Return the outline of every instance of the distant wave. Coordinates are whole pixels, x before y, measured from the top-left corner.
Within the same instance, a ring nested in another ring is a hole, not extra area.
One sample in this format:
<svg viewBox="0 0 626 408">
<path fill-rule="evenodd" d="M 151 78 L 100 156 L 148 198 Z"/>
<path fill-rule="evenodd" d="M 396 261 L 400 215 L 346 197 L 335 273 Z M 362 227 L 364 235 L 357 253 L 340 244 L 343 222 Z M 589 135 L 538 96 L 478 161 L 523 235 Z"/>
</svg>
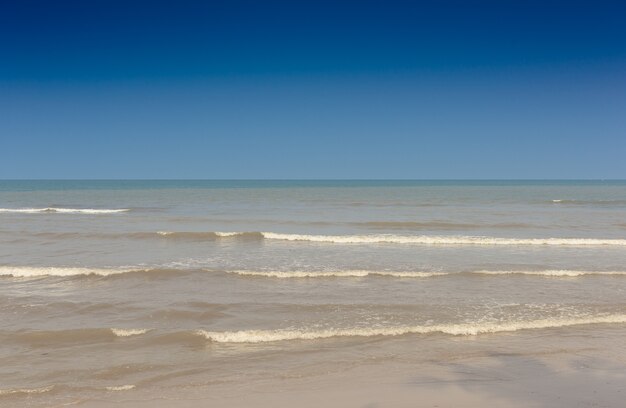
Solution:
<svg viewBox="0 0 626 408">
<path fill-rule="evenodd" d="M 583 238 L 506 238 L 475 236 L 448 236 L 404 235 L 381 234 L 377 235 L 311 235 L 264 232 L 261 234 L 267 239 L 290 241 L 302 241 L 326 243 L 357 244 L 373 244 L 382 243 L 405 244 L 436 245 L 531 245 L 554 246 L 596 246 L 600 245 L 611 246 L 626 246 L 626 239 L 605 239 Z"/>
<path fill-rule="evenodd" d="M 578 277 L 587 275 L 604 276 L 626 276 L 626 271 L 592 271 L 570 270 L 551 270 L 529 271 L 517 271 L 513 270 L 507 271 L 489 271 L 486 270 L 482 271 L 477 271 L 472 273 L 487 275 L 509 275 L 514 274 L 553 277 Z"/>
<path fill-rule="evenodd" d="M 419 230 L 449 230 L 484 229 L 503 229 L 539 227 L 523 223 L 503 223 L 489 224 L 469 223 L 438 221 L 426 221 L 422 222 L 410 221 L 370 221 L 366 222 L 357 222 L 347 223 L 350 225 L 365 227 L 376 229 L 396 229 Z"/>
<path fill-rule="evenodd" d="M 66 208 L 46 207 L 48 208 L 0 208 L 0 213 L 23 213 L 27 214 L 48 213 L 78 214 L 107 214 L 120 213 L 130 211 L 130 209 L 88 209 Z"/>
<path fill-rule="evenodd" d="M 204 268 L 193 268 L 189 266 L 181 265 L 179 270 L 169 267 L 141 268 L 104 268 L 68 267 L 0 266 L 0 276 L 24 278 L 35 277 L 68 277 L 93 276 L 114 277 L 128 274 L 134 276 L 143 275 L 153 277 L 175 277 L 182 274 L 198 272 L 211 273 L 224 273 L 248 277 L 287 279 L 292 278 L 356 278 L 373 277 L 406 278 L 412 279 L 448 276 L 489 275 L 496 276 L 503 275 L 523 275 L 553 277 L 608 276 L 626 276 L 626 271 L 557 270 L 485 270 L 458 272 L 420 271 L 400 271 L 348 269 L 344 270 L 289 270 L 285 271 L 275 270 L 215 270 Z"/>
<path fill-rule="evenodd" d="M 263 240 L 262 239 L 282 241 L 326 243 L 349 244 L 402 244 L 425 245 L 513 245 L 564 246 L 626 246 L 626 239 L 569 238 L 507 238 L 480 236 L 451 236 L 417 235 L 376 234 L 354 235 L 323 235 L 293 234 L 269 232 L 172 232 L 162 231 L 157 233 L 160 237 L 172 239 L 207 240 L 230 239 Z"/>
<path fill-rule="evenodd" d="M 626 200 L 616 199 L 618 200 L 588 200 L 566 199 L 554 199 L 549 202 L 555 204 L 578 205 L 603 205 L 607 206 L 616 205 L 626 205 Z"/>
<path fill-rule="evenodd" d="M 358 270 L 315 271 L 261 271 L 236 270 L 226 272 L 243 276 L 286 279 L 293 278 L 335 278 L 366 277 L 371 276 L 403 278 L 424 278 L 459 275 L 459 276 L 484 275 L 525 275 L 551 277 L 577 277 L 590 275 L 597 276 L 626 276 L 626 271 L 593 271 L 571 270 L 555 270 L 517 271 L 513 270 L 501 271 L 494 270 L 494 271 L 485 270 L 465 272 L 428 272 L 394 271 Z"/>
<path fill-rule="evenodd" d="M 243 241 L 260 241 L 264 240 L 342 244 L 389 244 L 422 245 L 434 246 L 438 245 L 511 246 L 626 246 L 626 239 L 594 238 L 513 238 L 482 236 L 448 235 L 412 235 L 378 234 L 325 235 L 295 234 L 252 231 L 246 232 L 191 231 L 160 231 L 156 232 L 136 232 L 112 234 L 106 233 L 60 232 L 41 232 L 30 234 L 52 239 L 97 238 L 124 239 L 160 239 L 184 241 L 218 241 L 222 240 Z"/>
<path fill-rule="evenodd" d="M 423 278 L 446 275 L 448 273 L 432 272 L 413 272 L 391 271 L 346 270 L 340 271 L 252 271 L 238 270 L 227 272 L 245 276 L 265 277 L 278 278 L 319 278 L 342 277 L 356 277 L 379 276 L 389 277 L 410 278 Z"/>
<path fill-rule="evenodd" d="M 410 334 L 421 334 L 440 333 L 458 336 L 470 336 L 489 333 L 510 332 L 522 330 L 555 328 L 580 325 L 599 324 L 617 324 L 626 323 L 626 313 L 600 316 L 579 317 L 560 319 L 556 318 L 526 321 L 495 323 L 466 323 L 460 324 L 426 325 L 369 328 L 348 328 L 344 329 L 334 328 L 324 330 L 292 329 L 264 330 L 249 330 L 216 332 L 212 331 L 198 330 L 197 334 L 211 341 L 221 343 L 256 343 L 295 340 L 312 340 L 339 337 L 357 337 L 396 336 Z"/>
</svg>

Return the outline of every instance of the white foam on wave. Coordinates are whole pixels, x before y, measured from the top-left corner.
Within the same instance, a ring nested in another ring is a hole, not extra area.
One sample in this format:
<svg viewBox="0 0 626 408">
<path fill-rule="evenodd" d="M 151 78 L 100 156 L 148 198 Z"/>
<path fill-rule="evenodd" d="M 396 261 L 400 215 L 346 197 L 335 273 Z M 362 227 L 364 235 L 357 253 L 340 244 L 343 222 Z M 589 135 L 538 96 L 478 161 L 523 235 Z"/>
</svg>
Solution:
<svg viewBox="0 0 626 408">
<path fill-rule="evenodd" d="M 473 336 L 481 334 L 505 332 L 512 332 L 522 330 L 555 328 L 580 325 L 626 323 L 626 314 L 593 316 L 584 317 L 543 319 L 539 320 L 495 323 L 474 323 L 416 326 L 406 326 L 367 328 L 348 328 L 344 329 L 334 328 L 322 330 L 291 329 L 267 330 L 250 330 L 223 332 L 215 332 L 199 330 L 195 333 L 211 341 L 221 343 L 257 343 L 296 340 L 313 340 L 337 337 L 357 337 L 396 336 L 410 334 L 419 334 L 442 333 L 457 336 Z"/>
<path fill-rule="evenodd" d="M 51 391 L 54 387 L 55 386 L 48 386 L 46 387 L 36 388 L 10 389 L 0 389 L 0 396 L 4 395 L 21 394 L 38 394 L 47 392 Z"/>
<path fill-rule="evenodd" d="M 388 277 L 411 278 L 425 278 L 446 275 L 448 273 L 432 272 L 413 272 L 391 271 L 348 270 L 338 271 L 255 271 L 238 270 L 227 272 L 230 273 L 246 276 L 280 278 L 311 278 L 354 277 L 381 276 Z"/>
<path fill-rule="evenodd" d="M 326 243 L 357 244 L 373 244 L 382 243 L 405 244 L 438 245 L 533 245 L 556 246 L 596 246 L 601 245 L 626 246 L 626 239 L 567 238 L 507 238 L 476 236 L 437 236 L 403 235 L 380 234 L 374 235 L 316 235 L 288 234 L 267 232 L 261 234 L 267 239 L 289 241 L 302 241 Z"/>
<path fill-rule="evenodd" d="M 131 384 L 127 385 L 115 386 L 108 386 L 104 388 L 109 391 L 125 391 L 130 390 L 136 388 L 136 386 Z"/>
<path fill-rule="evenodd" d="M 82 214 L 105 214 L 120 213 L 130 211 L 130 209 L 88 209 L 66 208 L 47 207 L 45 208 L 0 208 L 0 213 L 23 213 L 27 214 L 48 213 Z"/>
<path fill-rule="evenodd" d="M 517 271 L 513 270 L 509 271 L 491 271 L 486 270 L 482 271 L 476 271 L 475 274 L 494 275 L 513 275 L 517 274 L 522 275 L 543 276 L 550 277 L 578 277 L 587 275 L 604 276 L 604 275 L 611 276 L 619 276 L 621 275 L 626 276 L 626 271 L 591 271 L 569 270 L 553 270 L 531 271 Z"/>
<path fill-rule="evenodd" d="M 222 232 L 218 231 L 214 233 L 219 237 L 234 237 L 248 234 L 249 233 L 241 232 Z"/>
<path fill-rule="evenodd" d="M 128 329 L 114 328 L 109 329 L 118 337 L 126 337 L 140 335 L 144 334 L 150 331 L 152 329 Z"/>
<path fill-rule="evenodd" d="M 89 275 L 95 275 L 106 276 L 123 273 L 139 271 L 139 269 L 116 269 L 94 268 L 72 267 L 39 267 L 17 266 L 0 266 L 0 276 L 26 277 L 49 276 L 66 276 Z"/>
<path fill-rule="evenodd" d="M 342 277 L 346 278 L 375 276 L 405 278 L 424 278 L 444 276 L 473 274 L 480 275 L 522 275 L 552 277 L 577 277 L 589 275 L 598 276 L 626 276 L 626 271 L 592 271 L 570 270 L 552 270 L 524 271 L 508 270 L 504 271 L 494 270 L 482 270 L 462 273 L 440 272 L 426 272 L 392 271 L 352 270 L 322 271 L 261 271 L 236 270 L 227 272 L 243 276 L 277 278 L 281 279 L 296 278 L 325 278 Z"/>
</svg>

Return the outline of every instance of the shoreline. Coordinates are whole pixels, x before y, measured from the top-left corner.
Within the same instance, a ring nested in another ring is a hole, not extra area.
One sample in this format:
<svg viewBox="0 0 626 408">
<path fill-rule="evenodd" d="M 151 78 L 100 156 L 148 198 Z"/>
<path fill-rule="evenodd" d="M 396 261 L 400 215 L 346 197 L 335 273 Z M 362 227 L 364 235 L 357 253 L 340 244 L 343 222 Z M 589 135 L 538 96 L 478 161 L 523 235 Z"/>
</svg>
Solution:
<svg viewBox="0 0 626 408">
<path fill-rule="evenodd" d="M 415 336 L 403 336 L 390 342 L 383 341 L 337 347 L 331 344 L 318 348 L 305 349 L 296 356 L 279 353 L 263 358 L 251 354 L 245 365 L 238 367 L 241 375 L 235 377 L 221 376 L 207 367 L 207 371 L 172 380 L 165 379 L 150 386 L 124 387 L 85 400 L 55 393 L 56 397 L 43 394 L 12 400 L 12 406 L 44 407 L 119 408 L 193 408 L 198 407 L 227 408 L 261 407 L 283 408 L 345 407 L 349 408 L 404 407 L 456 407 L 479 408 L 494 406 L 506 408 L 539 407 L 543 408 L 596 407 L 618 408 L 622 406 L 626 392 L 626 346 L 621 344 L 626 328 L 608 328 L 592 333 L 586 330 L 544 330 L 518 335 L 487 335 L 441 342 L 441 337 L 425 340 Z"/>
</svg>

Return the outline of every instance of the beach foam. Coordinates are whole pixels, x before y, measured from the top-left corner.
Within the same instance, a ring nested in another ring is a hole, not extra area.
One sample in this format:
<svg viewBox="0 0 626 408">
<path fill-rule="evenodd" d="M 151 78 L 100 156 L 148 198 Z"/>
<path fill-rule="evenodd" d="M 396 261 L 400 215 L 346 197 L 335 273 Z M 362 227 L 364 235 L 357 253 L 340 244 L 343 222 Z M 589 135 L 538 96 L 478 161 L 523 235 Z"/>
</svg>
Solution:
<svg viewBox="0 0 626 408">
<path fill-rule="evenodd" d="M 112 386 L 110 386 L 106 387 L 106 390 L 111 391 L 125 391 L 133 389 L 137 386 L 131 384 L 130 385 Z"/>
<path fill-rule="evenodd" d="M 199 232 L 184 232 L 162 231 L 158 231 L 156 234 L 161 237 L 166 238 L 187 240 L 215 240 L 223 238 L 257 239 L 264 239 L 262 232 L 221 232 L 217 231 Z"/>
<path fill-rule="evenodd" d="M 39 394 L 51 391 L 54 387 L 53 385 L 51 386 L 44 387 L 38 388 L 33 388 L 11 389 L 0 389 L 0 396 L 6 395 L 21 394 Z"/>
<path fill-rule="evenodd" d="M 448 273 L 432 272 L 413 272 L 391 271 L 346 270 L 342 271 L 252 271 L 239 270 L 227 272 L 244 276 L 266 277 L 277 278 L 316 278 L 349 277 L 386 276 L 384 277 L 414 278 L 424 278 L 445 275 Z"/>
<path fill-rule="evenodd" d="M 45 208 L 0 208 L 0 213 L 23 213 L 27 214 L 48 213 L 78 214 L 109 214 L 127 212 L 131 209 L 88 209 L 66 208 L 47 207 Z"/>
<path fill-rule="evenodd" d="M 626 246 L 626 239 L 604 239 L 582 238 L 506 238 L 475 236 L 447 236 L 391 235 L 386 234 L 380 235 L 310 235 L 263 232 L 263 236 L 267 239 L 291 241 L 302 241 L 328 243 L 359 244 L 391 243 L 398 244 L 448 245 L 537 245 L 568 246 L 594 246 L 601 245 Z"/>
<path fill-rule="evenodd" d="M 569 270 L 554 270 L 532 271 L 489 271 L 486 270 L 482 271 L 476 271 L 475 274 L 494 275 L 509 275 L 514 274 L 539 276 L 554 277 L 578 277 L 588 275 L 605 276 L 626 276 L 626 271 L 591 271 Z"/>
<path fill-rule="evenodd" d="M 329 329 L 323 330 L 292 329 L 266 330 L 250 330 L 218 332 L 199 330 L 196 333 L 211 341 L 221 343 L 256 343 L 295 340 L 312 340 L 336 337 L 357 337 L 396 336 L 410 334 L 421 334 L 440 333 L 458 336 L 471 336 L 490 333 L 511 332 L 522 330 L 555 328 L 579 325 L 600 324 L 617 324 L 626 323 L 626 314 L 617 314 L 613 315 L 579 317 L 560 319 L 556 318 L 526 321 L 495 323 L 470 323 L 441 325 L 407 326 L 368 328 Z"/>
<path fill-rule="evenodd" d="M 626 239 L 571 238 L 506 238 L 482 236 L 442 236 L 420 235 L 373 234 L 359 235 L 326 235 L 292 234 L 269 232 L 181 232 L 159 231 L 158 235 L 165 238 L 192 239 L 201 239 L 214 240 L 222 238 L 242 238 L 254 240 L 259 239 L 298 242 L 331 243 L 342 244 L 402 244 L 425 245 L 484 245 L 507 246 L 525 246 L 529 245 L 540 246 L 626 246 Z"/>
<path fill-rule="evenodd" d="M 111 328 L 110 330 L 118 337 L 126 337 L 140 335 L 144 334 L 150 331 L 152 329 L 129 329 Z"/>
<path fill-rule="evenodd" d="M 72 267 L 39 267 L 17 266 L 0 266 L 0 276 L 26 277 L 49 276 L 66 276 L 89 275 L 95 275 L 106 276 L 131 272 L 137 272 L 141 269 L 116 269 L 94 268 Z"/>
</svg>

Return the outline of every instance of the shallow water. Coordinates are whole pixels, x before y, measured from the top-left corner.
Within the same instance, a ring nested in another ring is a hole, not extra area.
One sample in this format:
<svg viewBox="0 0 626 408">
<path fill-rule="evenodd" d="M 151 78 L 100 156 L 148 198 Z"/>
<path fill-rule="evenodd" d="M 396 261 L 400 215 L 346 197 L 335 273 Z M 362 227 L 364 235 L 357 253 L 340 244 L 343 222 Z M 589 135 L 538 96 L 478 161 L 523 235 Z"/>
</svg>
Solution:
<svg viewBox="0 0 626 408">
<path fill-rule="evenodd" d="M 251 376 L 310 375 L 340 366 L 405 354 L 407 345 L 419 351 L 420 358 L 453 359 L 475 347 L 470 342 L 487 337 L 501 349 L 541 349 L 541 340 L 576 336 L 578 343 L 626 328 L 626 182 L 511 182 L 309 181 L 305 182 L 201 181 L 0 181 L 0 401 L 88 399 L 112 392 L 245 380 Z"/>
</svg>

